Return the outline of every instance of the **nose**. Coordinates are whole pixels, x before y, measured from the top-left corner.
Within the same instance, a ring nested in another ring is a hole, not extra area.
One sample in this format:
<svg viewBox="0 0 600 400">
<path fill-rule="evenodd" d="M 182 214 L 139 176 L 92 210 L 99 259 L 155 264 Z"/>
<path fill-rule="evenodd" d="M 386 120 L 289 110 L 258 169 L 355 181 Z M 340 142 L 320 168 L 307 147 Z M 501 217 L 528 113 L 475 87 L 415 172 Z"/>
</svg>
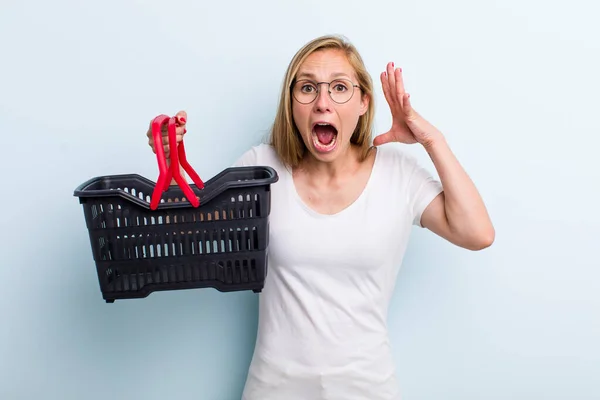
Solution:
<svg viewBox="0 0 600 400">
<path fill-rule="evenodd" d="M 330 97 L 328 84 L 324 83 L 319 85 L 320 89 L 318 92 L 317 97 L 314 102 L 315 109 L 319 112 L 330 112 L 331 110 L 332 102 Z"/>
</svg>

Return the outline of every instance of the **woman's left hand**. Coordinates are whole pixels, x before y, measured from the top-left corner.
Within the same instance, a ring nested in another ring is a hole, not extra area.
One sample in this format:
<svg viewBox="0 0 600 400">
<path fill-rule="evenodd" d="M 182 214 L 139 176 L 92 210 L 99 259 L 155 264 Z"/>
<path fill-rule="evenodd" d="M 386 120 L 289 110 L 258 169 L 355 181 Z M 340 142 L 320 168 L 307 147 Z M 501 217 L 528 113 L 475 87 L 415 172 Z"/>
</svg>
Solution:
<svg viewBox="0 0 600 400">
<path fill-rule="evenodd" d="M 392 115 L 392 126 L 389 131 L 379 135 L 374 140 L 374 145 L 377 146 L 391 142 L 397 142 L 409 144 L 415 143 L 419 143 L 426 147 L 430 146 L 432 142 L 443 135 L 437 129 L 423 118 L 412 108 L 410 100 L 410 95 L 405 91 L 401 68 L 394 68 L 394 64 L 390 62 L 387 66 L 387 71 L 381 73 L 381 79 L 384 95 L 390 107 Z"/>
</svg>

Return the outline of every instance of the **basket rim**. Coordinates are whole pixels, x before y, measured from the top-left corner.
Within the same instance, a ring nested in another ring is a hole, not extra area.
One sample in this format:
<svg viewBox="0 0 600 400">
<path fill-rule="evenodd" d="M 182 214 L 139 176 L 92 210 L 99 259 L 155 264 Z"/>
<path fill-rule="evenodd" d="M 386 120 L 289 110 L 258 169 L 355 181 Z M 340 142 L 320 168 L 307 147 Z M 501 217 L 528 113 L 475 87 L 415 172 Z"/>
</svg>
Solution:
<svg viewBox="0 0 600 400">
<path fill-rule="evenodd" d="M 206 204 L 226 190 L 237 188 L 264 186 L 278 182 L 279 178 L 275 169 L 268 166 L 242 166 L 238 167 L 229 167 L 223 170 L 208 180 L 204 182 L 204 188 L 199 190 L 195 184 L 189 184 L 196 195 L 200 198 L 201 206 Z M 150 186 L 155 187 L 156 182 L 138 174 L 111 174 L 113 175 L 96 176 L 85 181 L 75 188 L 73 195 L 81 200 L 85 198 L 116 197 L 120 197 L 130 202 L 138 205 L 144 208 L 150 209 L 150 202 L 144 200 L 139 197 L 127 192 L 120 188 L 96 189 L 90 189 L 90 187 L 99 182 L 105 180 L 133 179 Z M 222 178 L 239 171 L 258 172 L 266 172 L 268 177 L 260 179 L 240 180 L 234 179 L 218 183 Z M 193 208 L 193 206 L 186 198 L 184 201 L 176 202 L 160 202 L 156 210 L 164 209 L 185 208 Z M 178 186 L 175 187 L 180 190 Z"/>
</svg>

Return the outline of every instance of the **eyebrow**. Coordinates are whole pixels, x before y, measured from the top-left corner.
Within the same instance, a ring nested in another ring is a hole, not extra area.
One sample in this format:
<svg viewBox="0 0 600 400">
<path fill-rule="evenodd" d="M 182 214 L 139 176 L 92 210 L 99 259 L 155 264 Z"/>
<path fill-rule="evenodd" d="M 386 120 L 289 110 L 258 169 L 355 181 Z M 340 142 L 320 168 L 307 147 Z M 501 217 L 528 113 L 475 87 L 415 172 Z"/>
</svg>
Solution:
<svg viewBox="0 0 600 400">
<path fill-rule="evenodd" d="M 316 80 L 316 76 L 312 73 L 308 72 L 302 72 L 297 75 L 296 79 L 307 78 L 314 80 Z M 338 72 L 331 75 L 331 78 L 335 79 L 336 78 L 344 77 L 348 79 L 352 79 L 351 78 L 348 74 L 342 72 Z"/>
</svg>

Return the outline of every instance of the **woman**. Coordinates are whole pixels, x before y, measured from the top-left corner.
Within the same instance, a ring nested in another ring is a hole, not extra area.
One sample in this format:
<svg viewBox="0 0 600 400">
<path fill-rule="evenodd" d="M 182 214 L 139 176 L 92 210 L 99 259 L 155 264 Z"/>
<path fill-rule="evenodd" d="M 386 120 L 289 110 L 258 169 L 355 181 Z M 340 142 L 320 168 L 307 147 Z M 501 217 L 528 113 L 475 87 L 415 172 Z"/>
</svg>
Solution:
<svg viewBox="0 0 600 400">
<path fill-rule="evenodd" d="M 353 46 L 339 37 L 328 36 L 312 40 L 297 53 L 289 65 L 269 143 L 253 147 L 240 158 L 236 165 L 269 165 L 279 173 L 279 182 L 272 186 L 272 207 L 270 222 L 269 272 L 260 298 L 259 327 L 255 350 L 243 395 L 244 400 L 344 399 L 399 399 L 399 393 L 386 327 L 387 311 L 412 225 L 424 227 L 459 246 L 473 250 L 489 247 L 494 239 L 494 229 L 477 190 L 450 150 L 442 134 L 415 111 L 404 88 L 401 70 L 390 63 L 381 75 L 383 90 L 393 116 L 392 129 L 371 141 L 374 111 L 372 82 L 360 56 Z M 412 159 L 393 146 L 381 146 L 388 142 L 418 143 L 429 153 L 441 180 L 434 179 Z M 179 112 L 178 140 L 185 134 L 186 112 Z M 149 130 L 150 147 L 155 147 Z"/>
</svg>

